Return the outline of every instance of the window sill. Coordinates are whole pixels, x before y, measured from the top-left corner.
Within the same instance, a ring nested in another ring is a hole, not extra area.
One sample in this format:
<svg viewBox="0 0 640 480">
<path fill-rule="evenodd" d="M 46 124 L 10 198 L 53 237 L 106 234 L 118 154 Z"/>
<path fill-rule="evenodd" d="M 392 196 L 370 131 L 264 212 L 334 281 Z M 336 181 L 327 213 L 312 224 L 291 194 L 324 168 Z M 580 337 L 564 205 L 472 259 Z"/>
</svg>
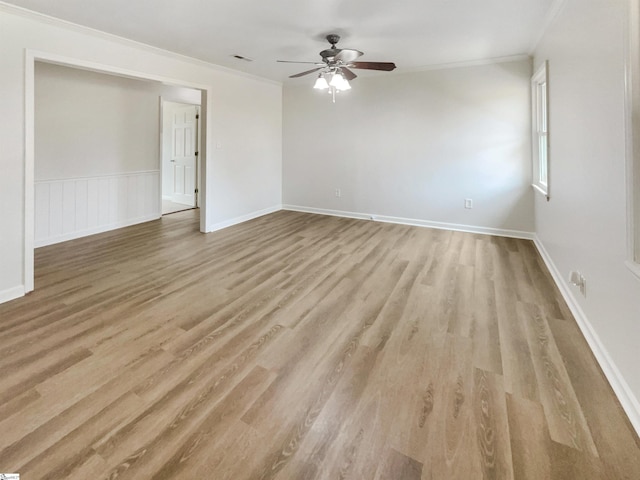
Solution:
<svg viewBox="0 0 640 480">
<path fill-rule="evenodd" d="M 630 261 L 626 261 L 625 264 L 630 271 L 639 279 L 640 279 L 640 264 L 635 262 Z"/>
<path fill-rule="evenodd" d="M 549 196 L 547 190 L 546 190 L 539 185 L 535 184 L 532 184 L 532 186 L 536 191 L 544 196 L 547 200 L 548 201 L 549 200 Z"/>
</svg>

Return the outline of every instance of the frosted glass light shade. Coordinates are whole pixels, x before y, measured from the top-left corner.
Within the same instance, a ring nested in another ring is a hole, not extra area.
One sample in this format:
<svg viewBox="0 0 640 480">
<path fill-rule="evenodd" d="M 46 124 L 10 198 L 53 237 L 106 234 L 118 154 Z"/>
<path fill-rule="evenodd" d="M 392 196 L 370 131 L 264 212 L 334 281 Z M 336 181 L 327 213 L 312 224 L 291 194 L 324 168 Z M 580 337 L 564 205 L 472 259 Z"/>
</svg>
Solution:
<svg viewBox="0 0 640 480">
<path fill-rule="evenodd" d="M 344 81 L 344 77 L 339 73 L 335 73 L 329 83 L 329 85 L 335 87 L 339 89 Z"/>
<path fill-rule="evenodd" d="M 335 73 L 329 83 L 330 86 L 335 87 L 338 91 L 342 91 L 350 89 L 351 87 L 349 83 L 341 73 Z"/>
<path fill-rule="evenodd" d="M 329 85 L 326 80 L 322 75 L 319 75 L 315 83 L 313 88 L 323 90 L 329 88 Z"/>
</svg>

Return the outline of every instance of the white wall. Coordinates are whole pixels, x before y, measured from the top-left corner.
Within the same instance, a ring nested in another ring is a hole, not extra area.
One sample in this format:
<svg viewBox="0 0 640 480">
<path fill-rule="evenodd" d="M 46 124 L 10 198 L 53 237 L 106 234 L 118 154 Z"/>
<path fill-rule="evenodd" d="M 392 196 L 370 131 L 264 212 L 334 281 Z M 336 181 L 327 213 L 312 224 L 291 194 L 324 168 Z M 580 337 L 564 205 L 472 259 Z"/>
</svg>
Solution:
<svg viewBox="0 0 640 480">
<path fill-rule="evenodd" d="M 529 89 L 530 61 L 511 62 L 401 74 L 377 74 L 352 80 L 352 90 L 338 95 L 335 105 L 326 93 L 312 90 L 313 76 L 305 83 L 284 88 L 283 201 L 284 205 L 418 220 L 428 224 L 438 222 L 448 225 L 465 225 L 473 229 L 492 229 L 525 232 L 533 232 L 533 196 L 531 191 Z M 473 198 L 474 209 L 464 209 L 464 198 Z M 341 197 L 335 197 L 335 188 L 341 189 Z"/>
<path fill-rule="evenodd" d="M 536 233 L 563 287 L 569 294 L 587 337 L 635 426 L 640 432 L 640 376 L 638 372 L 638 344 L 640 340 L 640 281 L 625 265 L 627 249 L 624 113 L 624 33 L 627 20 L 625 0 L 567 0 L 564 8 L 543 37 L 535 52 L 535 67 L 549 59 L 549 85 L 550 171 L 551 199 L 548 203 L 540 194 L 535 197 Z M 570 270 L 579 270 L 587 279 L 586 299 L 575 288 L 565 285 Z"/>
<path fill-rule="evenodd" d="M 0 161 L 0 302 L 21 295 L 30 282 L 25 273 L 28 267 L 30 252 L 25 252 L 25 170 L 26 166 L 25 119 L 26 84 L 30 67 L 26 64 L 31 51 L 31 55 L 69 59 L 67 63 L 89 65 L 99 70 L 103 67 L 173 84 L 203 89 L 209 120 L 203 125 L 205 141 L 202 151 L 205 157 L 206 177 L 204 199 L 206 205 L 205 227 L 209 230 L 279 207 L 281 199 L 282 88 L 280 84 L 255 78 L 117 38 L 30 14 L 0 3 L 0 112 L 0 144 L 2 148 Z"/>
<path fill-rule="evenodd" d="M 159 99 L 153 91 L 147 88 L 146 82 L 37 62 L 35 72 L 35 181 L 105 175 L 158 169 L 159 147 Z"/>
<path fill-rule="evenodd" d="M 36 62 L 35 77 L 35 181 L 126 173 L 159 169 L 160 115 L 160 98 L 187 98 L 200 103 L 200 92 L 193 89 L 122 77 L 40 62 Z"/>
</svg>

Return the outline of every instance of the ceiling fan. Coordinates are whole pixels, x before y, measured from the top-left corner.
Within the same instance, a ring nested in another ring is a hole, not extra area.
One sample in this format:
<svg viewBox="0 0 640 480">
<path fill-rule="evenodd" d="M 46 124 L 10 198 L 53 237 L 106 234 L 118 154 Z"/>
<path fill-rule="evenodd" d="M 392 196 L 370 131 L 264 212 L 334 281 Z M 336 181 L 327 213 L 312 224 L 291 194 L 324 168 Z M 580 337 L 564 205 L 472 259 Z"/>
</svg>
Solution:
<svg viewBox="0 0 640 480">
<path fill-rule="evenodd" d="M 332 47 L 319 52 L 322 58 L 322 62 L 302 62 L 278 60 L 278 62 L 285 63 L 304 63 L 316 65 L 316 68 L 289 76 L 289 78 L 296 78 L 316 72 L 319 72 L 314 88 L 319 89 L 329 89 L 329 93 L 333 95 L 333 100 L 335 103 L 335 93 L 341 91 L 351 88 L 348 81 L 356 78 L 358 76 L 350 69 L 363 69 L 385 71 L 393 71 L 397 66 L 391 62 L 367 62 L 357 61 L 355 60 L 364 54 L 361 51 L 352 49 L 341 49 L 336 46 L 341 37 L 336 34 L 330 34 L 325 37 Z M 327 77 L 330 77 L 330 82 L 327 81 Z"/>
</svg>

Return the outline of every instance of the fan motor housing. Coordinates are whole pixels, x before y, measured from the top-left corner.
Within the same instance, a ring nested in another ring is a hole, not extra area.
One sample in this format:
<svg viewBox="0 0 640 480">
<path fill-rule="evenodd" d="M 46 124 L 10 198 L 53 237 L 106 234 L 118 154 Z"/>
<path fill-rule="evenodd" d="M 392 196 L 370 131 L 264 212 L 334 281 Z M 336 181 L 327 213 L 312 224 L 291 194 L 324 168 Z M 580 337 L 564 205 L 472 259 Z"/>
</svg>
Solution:
<svg viewBox="0 0 640 480">
<path fill-rule="evenodd" d="M 333 46 L 336 44 L 337 44 L 341 37 L 339 35 L 335 34 L 330 34 L 326 36 L 327 41 Z"/>
<path fill-rule="evenodd" d="M 325 61 L 330 60 L 334 57 L 340 52 L 341 52 L 341 49 L 333 48 L 329 49 L 327 49 L 320 52 L 320 55 Z"/>
<path fill-rule="evenodd" d="M 341 49 L 336 47 L 337 42 L 340 40 L 340 36 L 336 34 L 330 34 L 325 37 L 332 47 L 319 52 L 324 64 L 315 62 L 299 62 L 281 61 L 289 63 L 314 63 L 317 67 L 310 70 L 289 76 L 289 78 L 295 78 L 320 71 L 320 76 L 324 73 L 342 73 L 349 80 L 356 78 L 356 74 L 350 71 L 349 68 L 390 71 L 396 68 L 395 64 L 391 62 L 364 62 L 356 61 L 359 57 L 363 55 L 363 52 L 353 49 Z"/>
<path fill-rule="evenodd" d="M 327 62 L 331 61 L 341 50 L 341 49 L 336 48 L 336 43 L 337 44 L 341 37 L 336 34 L 327 34 L 326 39 L 331 45 L 331 49 L 326 49 L 320 52 L 320 56 Z"/>
</svg>

